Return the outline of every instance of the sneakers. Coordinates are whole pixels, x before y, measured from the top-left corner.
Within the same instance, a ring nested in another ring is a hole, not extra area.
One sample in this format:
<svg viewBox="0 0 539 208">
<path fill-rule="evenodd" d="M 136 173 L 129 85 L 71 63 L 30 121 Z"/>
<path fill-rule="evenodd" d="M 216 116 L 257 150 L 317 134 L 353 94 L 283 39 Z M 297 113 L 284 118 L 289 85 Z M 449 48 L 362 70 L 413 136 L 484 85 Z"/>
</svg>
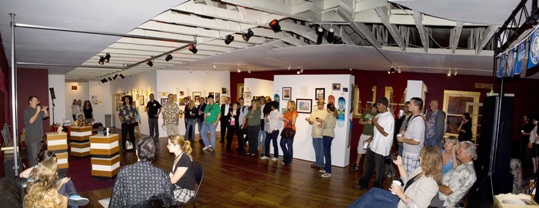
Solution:
<svg viewBox="0 0 539 208">
<path fill-rule="evenodd" d="M 263 156 L 259 159 L 265 160 L 269 158 L 267 156 Z"/>
<path fill-rule="evenodd" d="M 90 201 L 86 198 L 80 196 L 76 194 L 69 196 L 68 204 L 70 205 L 83 206 L 87 205 L 89 202 Z"/>
<path fill-rule="evenodd" d="M 204 147 L 203 150 L 204 151 L 206 151 L 211 148 L 211 145 L 208 145 Z"/>
<path fill-rule="evenodd" d="M 320 173 L 324 173 L 325 175 L 326 171 L 322 169 L 323 170 L 319 170 Z"/>
<path fill-rule="evenodd" d="M 212 147 L 208 148 L 208 151 L 213 152 L 214 150 L 214 148 L 210 148 Z"/>
<path fill-rule="evenodd" d="M 270 160 L 274 161 L 278 161 L 278 158 L 276 157 L 274 157 Z"/>
<path fill-rule="evenodd" d="M 355 165 L 354 165 L 352 169 L 355 170 L 359 170 L 359 168 L 357 164 Z"/>
<path fill-rule="evenodd" d="M 325 173 L 321 175 L 321 177 L 326 178 L 327 178 L 331 177 L 331 173 Z"/>
</svg>

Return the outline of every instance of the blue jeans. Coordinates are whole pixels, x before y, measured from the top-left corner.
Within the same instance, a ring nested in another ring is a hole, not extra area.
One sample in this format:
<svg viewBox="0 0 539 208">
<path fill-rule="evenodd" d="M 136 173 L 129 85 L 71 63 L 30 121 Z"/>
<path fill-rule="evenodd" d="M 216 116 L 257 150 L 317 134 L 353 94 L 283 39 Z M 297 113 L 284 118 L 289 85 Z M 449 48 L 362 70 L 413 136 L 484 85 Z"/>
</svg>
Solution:
<svg viewBox="0 0 539 208">
<path fill-rule="evenodd" d="M 283 161 L 285 164 L 289 164 L 292 162 L 293 154 L 293 138 L 289 138 L 281 137 L 280 144 L 281 148 L 283 152 Z"/>
<path fill-rule="evenodd" d="M 315 153 L 315 165 L 321 168 L 325 167 L 324 166 L 324 151 L 323 138 L 313 138 L 313 145 Z"/>
<path fill-rule="evenodd" d="M 195 131 L 195 127 L 196 119 L 187 119 L 186 130 L 185 137 L 184 135 L 185 140 L 190 140 L 188 136 L 189 136 L 189 129 L 191 126 L 191 134 L 193 137 L 191 141 L 191 142 L 194 141 Z"/>
<path fill-rule="evenodd" d="M 425 145 L 432 146 L 440 147 L 439 146 L 439 142 L 437 140 L 433 139 L 431 139 L 427 138 L 425 142 Z"/>
<path fill-rule="evenodd" d="M 203 135 L 201 133 L 201 129 L 203 125 L 203 121 L 204 123 L 203 119 L 198 119 L 197 124 L 198 122 L 198 130 L 200 135 Z"/>
<path fill-rule="evenodd" d="M 331 159 L 331 148 L 332 140 L 335 138 L 327 136 L 323 136 L 323 145 L 325 161 L 325 169 L 326 173 L 331 173 L 331 164 L 332 166 Z"/>
<path fill-rule="evenodd" d="M 206 146 L 211 145 L 211 147 L 215 148 L 216 147 L 215 143 L 216 135 L 216 129 L 217 125 L 209 124 L 205 122 L 204 122 L 202 127 L 201 130 L 201 137 L 203 140 Z M 207 132 L 210 131 L 210 138 L 208 138 Z"/>
<path fill-rule="evenodd" d="M 270 133 L 267 133 L 265 144 L 265 151 L 264 149 L 265 155 L 269 157 L 270 149 L 270 142 L 272 142 L 274 150 L 274 154 L 273 157 L 278 158 L 279 154 L 277 142 L 277 139 L 279 134 L 279 130 L 276 130 Z"/>
<path fill-rule="evenodd" d="M 348 206 L 348 208 L 362 208 L 366 207 L 373 208 L 388 208 L 397 207 L 400 200 L 396 195 L 391 194 L 391 192 L 378 188 L 372 188 L 358 199 Z"/>
<path fill-rule="evenodd" d="M 28 159 L 29 167 L 34 167 L 36 164 L 36 160 L 38 155 L 40 151 L 41 143 L 41 141 L 34 142 L 30 142 L 26 141 L 27 147 Z"/>
<path fill-rule="evenodd" d="M 266 133 L 263 128 L 263 126 L 261 126 L 260 129 L 259 133 L 258 133 L 257 141 L 260 145 L 261 150 L 260 148 L 261 154 L 263 156 L 268 156 L 269 158 L 269 155 L 265 155 L 265 149 L 266 137 Z M 249 143 L 249 147 L 251 144 L 252 143 Z M 259 142 L 258 140 L 259 138 L 260 140 Z"/>
</svg>

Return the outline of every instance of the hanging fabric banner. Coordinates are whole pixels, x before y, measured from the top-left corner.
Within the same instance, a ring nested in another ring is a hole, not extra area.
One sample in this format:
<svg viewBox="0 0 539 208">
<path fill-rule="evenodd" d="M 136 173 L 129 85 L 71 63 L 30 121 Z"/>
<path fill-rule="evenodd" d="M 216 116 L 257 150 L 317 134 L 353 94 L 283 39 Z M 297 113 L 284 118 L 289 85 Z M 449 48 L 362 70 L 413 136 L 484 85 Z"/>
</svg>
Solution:
<svg viewBox="0 0 539 208">
<path fill-rule="evenodd" d="M 529 48 L 529 53 L 527 69 L 533 68 L 539 64 L 539 30 L 535 30 L 530 37 Z"/>
<path fill-rule="evenodd" d="M 513 77 L 515 73 L 515 68 L 517 59 L 517 55 L 516 51 L 518 51 L 514 48 L 507 53 L 506 64 L 506 71 L 505 69 L 506 74 L 504 74 L 504 77 Z"/>
<path fill-rule="evenodd" d="M 525 70 L 525 68 L 527 64 L 527 48 L 528 41 L 523 41 L 518 47 L 517 58 L 517 62 L 515 68 L 515 72 L 514 70 L 515 75 L 519 75 L 524 68 Z"/>
<path fill-rule="evenodd" d="M 503 54 L 499 57 L 498 66 L 497 77 L 499 78 L 504 77 L 506 68 L 506 62 L 507 54 Z"/>
</svg>

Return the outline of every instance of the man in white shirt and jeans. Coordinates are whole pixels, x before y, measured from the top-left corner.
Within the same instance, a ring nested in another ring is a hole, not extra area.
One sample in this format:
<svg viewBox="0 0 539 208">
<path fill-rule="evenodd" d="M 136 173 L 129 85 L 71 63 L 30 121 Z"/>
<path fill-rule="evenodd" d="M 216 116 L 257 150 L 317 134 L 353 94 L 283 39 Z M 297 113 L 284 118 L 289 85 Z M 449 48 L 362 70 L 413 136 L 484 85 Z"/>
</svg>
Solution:
<svg viewBox="0 0 539 208">
<path fill-rule="evenodd" d="M 365 189 L 368 187 L 368 183 L 372 175 L 373 169 L 376 173 L 374 187 L 382 188 L 382 184 L 384 177 L 384 158 L 389 155 L 393 140 L 394 124 L 395 120 L 392 113 L 391 114 L 388 110 L 389 103 L 387 98 L 383 97 L 378 100 L 377 105 L 379 113 L 376 117 L 372 119 L 372 123 L 375 127 L 372 139 L 367 140 L 370 144 L 366 154 L 363 169 L 363 175 L 357 185 L 354 185 L 354 188 L 361 189 Z"/>
<path fill-rule="evenodd" d="M 419 153 L 421 149 L 424 145 L 425 137 L 425 122 L 420 112 L 421 112 L 423 105 L 423 100 L 418 97 L 414 97 L 410 99 L 409 110 L 413 114 L 410 116 L 404 131 L 397 135 L 397 140 L 403 143 L 403 153 L 402 158 L 405 169 L 409 174 L 416 169 L 419 165 Z"/>
</svg>

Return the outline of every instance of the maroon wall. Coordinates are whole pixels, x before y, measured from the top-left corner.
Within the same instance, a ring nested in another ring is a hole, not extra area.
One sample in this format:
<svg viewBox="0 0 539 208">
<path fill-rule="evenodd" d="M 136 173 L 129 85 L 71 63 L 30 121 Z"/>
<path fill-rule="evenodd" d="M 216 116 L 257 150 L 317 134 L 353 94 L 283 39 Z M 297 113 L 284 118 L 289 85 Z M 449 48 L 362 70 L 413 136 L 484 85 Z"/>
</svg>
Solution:
<svg viewBox="0 0 539 208">
<path fill-rule="evenodd" d="M 17 79 L 17 91 L 18 121 L 18 131 L 21 132 L 22 128 L 24 128 L 23 112 L 28 106 L 28 100 L 29 96 L 34 95 L 38 97 L 41 102 L 41 106 L 49 106 L 48 91 L 48 69 L 30 69 L 18 68 Z M 50 119 L 46 119 L 43 123 L 44 123 L 44 132 L 49 132 L 49 123 Z"/>
<path fill-rule="evenodd" d="M 384 97 L 384 90 L 385 86 L 392 86 L 392 82 L 401 78 L 407 80 L 422 80 L 426 85 L 428 89 L 428 98 L 427 103 L 431 100 L 435 99 L 439 101 L 441 106 L 443 106 L 443 94 L 444 90 L 474 91 L 481 93 L 481 103 L 486 94 L 491 89 L 479 89 L 475 88 L 475 83 L 494 83 L 494 92 L 499 92 L 499 81 L 491 77 L 483 76 L 473 76 L 461 75 L 448 77 L 444 74 L 420 73 L 405 73 L 388 75 L 387 72 L 355 70 L 354 71 L 344 70 L 305 70 L 303 74 L 350 74 L 355 76 L 355 84 L 359 84 L 360 80 L 369 79 L 373 81 L 377 87 L 377 97 Z M 539 80 L 531 79 L 517 79 L 506 82 L 504 91 L 507 93 L 515 93 L 515 106 L 513 139 L 518 139 L 519 135 L 522 115 L 526 114 L 539 115 L 539 109 L 536 107 L 539 102 Z M 274 75 L 296 74 L 295 70 L 289 71 L 273 71 L 244 73 L 231 73 L 231 98 L 237 101 L 237 83 L 243 83 L 244 78 L 256 78 L 260 79 L 273 80 Z M 358 120 L 354 118 L 354 125 L 352 129 L 352 150 L 356 149 L 362 126 L 358 124 Z M 355 154 L 351 154 L 351 158 L 355 159 Z M 389 76 L 398 76 L 392 78 Z"/>
<path fill-rule="evenodd" d="M 4 77 L 0 76 L 1 81 L 0 89 L 5 89 L 0 91 L 0 127 L 3 128 L 3 124 L 6 123 L 11 124 L 10 115 L 10 103 L 9 94 L 10 90 L 9 85 L 9 78 L 10 76 L 9 71 L 9 67 L 2 40 L 1 33 L 0 36 L 0 73 Z M 0 143 L 3 143 L 3 137 Z"/>
</svg>

